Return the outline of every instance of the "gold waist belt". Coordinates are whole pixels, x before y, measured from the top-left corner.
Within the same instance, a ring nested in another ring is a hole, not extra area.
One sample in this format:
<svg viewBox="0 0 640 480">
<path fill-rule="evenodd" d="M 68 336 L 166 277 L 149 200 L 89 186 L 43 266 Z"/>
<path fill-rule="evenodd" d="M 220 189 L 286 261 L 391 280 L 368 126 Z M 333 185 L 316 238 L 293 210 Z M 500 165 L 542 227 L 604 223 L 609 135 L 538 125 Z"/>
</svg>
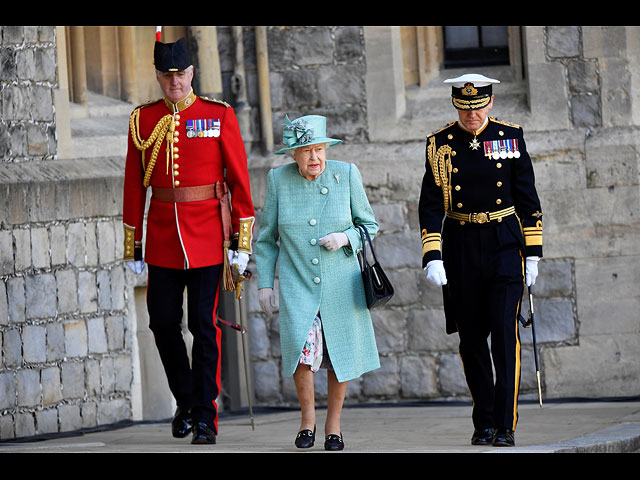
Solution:
<svg viewBox="0 0 640 480">
<path fill-rule="evenodd" d="M 513 206 L 505 209 L 493 212 L 468 213 L 468 214 L 449 211 L 446 212 L 446 216 L 453 219 L 473 223 L 481 224 L 490 222 L 494 220 L 500 222 L 502 218 L 515 214 L 515 208 Z"/>
</svg>

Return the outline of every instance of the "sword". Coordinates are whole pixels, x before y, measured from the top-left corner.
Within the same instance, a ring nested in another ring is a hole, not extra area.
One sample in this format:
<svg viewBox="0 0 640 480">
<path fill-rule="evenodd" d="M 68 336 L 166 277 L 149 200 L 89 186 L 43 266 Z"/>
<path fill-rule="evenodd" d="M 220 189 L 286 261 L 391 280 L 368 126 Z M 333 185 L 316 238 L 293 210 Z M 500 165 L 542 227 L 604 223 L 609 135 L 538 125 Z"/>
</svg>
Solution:
<svg viewBox="0 0 640 480">
<path fill-rule="evenodd" d="M 244 320 L 241 310 L 241 299 L 243 287 L 243 281 L 250 279 L 252 275 L 250 271 L 246 270 L 241 274 L 237 273 L 237 265 L 234 264 L 234 270 L 236 270 L 237 276 L 235 284 L 236 310 L 235 308 L 236 321 L 241 327 L 240 331 L 242 336 L 241 338 L 242 344 L 244 368 L 250 419 L 252 428 L 252 430 L 255 430 L 254 418 L 252 408 L 251 392 L 249 378 L 249 361 L 247 351 L 245 334 L 247 330 L 243 324 Z"/>
<path fill-rule="evenodd" d="M 527 328 L 531 327 L 532 331 L 532 336 L 535 362 L 537 383 L 538 391 L 538 395 L 540 407 L 542 408 L 542 398 L 541 387 L 540 372 L 538 355 L 536 339 L 535 330 L 534 314 L 533 297 L 531 286 L 528 287 L 530 309 L 529 318 L 525 323 L 522 318 L 521 319 L 524 327 Z"/>
</svg>

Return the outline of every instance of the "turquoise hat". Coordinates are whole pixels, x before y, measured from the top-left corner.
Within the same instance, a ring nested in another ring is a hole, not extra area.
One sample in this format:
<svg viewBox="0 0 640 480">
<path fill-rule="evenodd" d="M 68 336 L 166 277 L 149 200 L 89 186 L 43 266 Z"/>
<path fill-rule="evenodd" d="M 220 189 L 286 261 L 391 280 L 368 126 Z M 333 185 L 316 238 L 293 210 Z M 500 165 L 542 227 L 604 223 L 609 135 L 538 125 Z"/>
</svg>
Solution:
<svg viewBox="0 0 640 480">
<path fill-rule="evenodd" d="M 283 126 L 283 142 L 286 146 L 275 152 L 275 154 L 282 154 L 288 151 L 299 147 L 304 146 L 322 143 L 327 143 L 331 146 L 341 143 L 341 140 L 330 138 L 326 136 L 326 117 L 318 115 L 309 115 L 300 117 L 291 121 L 286 114 Z"/>
</svg>

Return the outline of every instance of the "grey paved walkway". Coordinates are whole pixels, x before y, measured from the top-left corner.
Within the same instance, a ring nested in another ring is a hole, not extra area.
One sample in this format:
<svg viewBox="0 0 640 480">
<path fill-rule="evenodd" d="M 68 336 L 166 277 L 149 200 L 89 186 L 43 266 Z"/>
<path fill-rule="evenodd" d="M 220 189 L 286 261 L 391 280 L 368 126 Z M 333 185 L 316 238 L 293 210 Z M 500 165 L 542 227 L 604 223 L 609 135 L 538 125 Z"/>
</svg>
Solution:
<svg viewBox="0 0 640 480">
<path fill-rule="evenodd" d="M 324 452 L 322 445 L 324 410 L 318 412 L 319 427 L 315 446 L 308 450 L 299 450 L 292 444 L 299 424 L 299 413 L 295 410 L 254 409 L 254 431 L 247 415 L 222 415 L 219 424 L 220 433 L 216 445 L 190 445 L 190 438 L 176 439 L 171 436 L 169 423 L 139 423 L 115 429 L 107 429 L 76 435 L 63 435 L 44 440 L 25 442 L 0 442 L 0 453 L 19 452 L 44 452 L 67 453 L 86 452 L 169 453 L 192 452 L 216 453 L 328 453 L 332 455 L 350 453 L 540 453 L 563 452 L 635 452 L 640 450 L 640 398 L 629 401 L 555 401 L 545 403 L 542 408 L 536 403 L 520 404 L 520 415 L 514 448 L 479 447 L 470 445 L 471 429 L 469 405 L 440 403 L 396 406 L 383 405 L 345 408 L 341 421 L 346 449 L 341 453 Z"/>
</svg>

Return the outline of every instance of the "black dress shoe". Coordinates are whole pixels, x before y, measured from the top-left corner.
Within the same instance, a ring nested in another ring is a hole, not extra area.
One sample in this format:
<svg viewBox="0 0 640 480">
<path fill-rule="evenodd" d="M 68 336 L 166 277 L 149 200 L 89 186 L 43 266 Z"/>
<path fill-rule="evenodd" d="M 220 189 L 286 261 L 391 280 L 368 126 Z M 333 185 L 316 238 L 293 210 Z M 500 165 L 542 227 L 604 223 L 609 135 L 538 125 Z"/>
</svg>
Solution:
<svg viewBox="0 0 640 480">
<path fill-rule="evenodd" d="M 336 451 L 343 450 L 344 446 L 343 437 L 342 439 L 342 434 L 338 435 L 334 434 L 330 434 L 326 436 L 324 444 L 324 449 L 330 451 Z"/>
<path fill-rule="evenodd" d="M 202 422 L 196 422 L 193 427 L 193 434 L 191 444 L 216 444 L 216 433 L 206 424 Z"/>
<path fill-rule="evenodd" d="M 314 425 L 314 430 L 306 429 L 299 431 L 297 435 L 294 443 L 297 448 L 309 448 L 313 446 L 315 441 L 315 431 L 316 429 Z"/>
<path fill-rule="evenodd" d="M 513 430 L 505 428 L 498 428 L 495 432 L 492 443 L 493 446 L 501 446 L 510 447 L 515 445 L 514 432 Z"/>
<path fill-rule="evenodd" d="M 191 415 L 189 410 L 178 407 L 175 412 L 174 417 L 172 421 L 172 435 L 177 438 L 183 438 L 187 436 L 192 430 L 192 424 Z"/>
<path fill-rule="evenodd" d="M 494 429 L 490 428 L 486 428 L 484 429 L 475 429 L 471 441 L 471 445 L 491 445 L 493 439 L 494 433 Z"/>
</svg>

